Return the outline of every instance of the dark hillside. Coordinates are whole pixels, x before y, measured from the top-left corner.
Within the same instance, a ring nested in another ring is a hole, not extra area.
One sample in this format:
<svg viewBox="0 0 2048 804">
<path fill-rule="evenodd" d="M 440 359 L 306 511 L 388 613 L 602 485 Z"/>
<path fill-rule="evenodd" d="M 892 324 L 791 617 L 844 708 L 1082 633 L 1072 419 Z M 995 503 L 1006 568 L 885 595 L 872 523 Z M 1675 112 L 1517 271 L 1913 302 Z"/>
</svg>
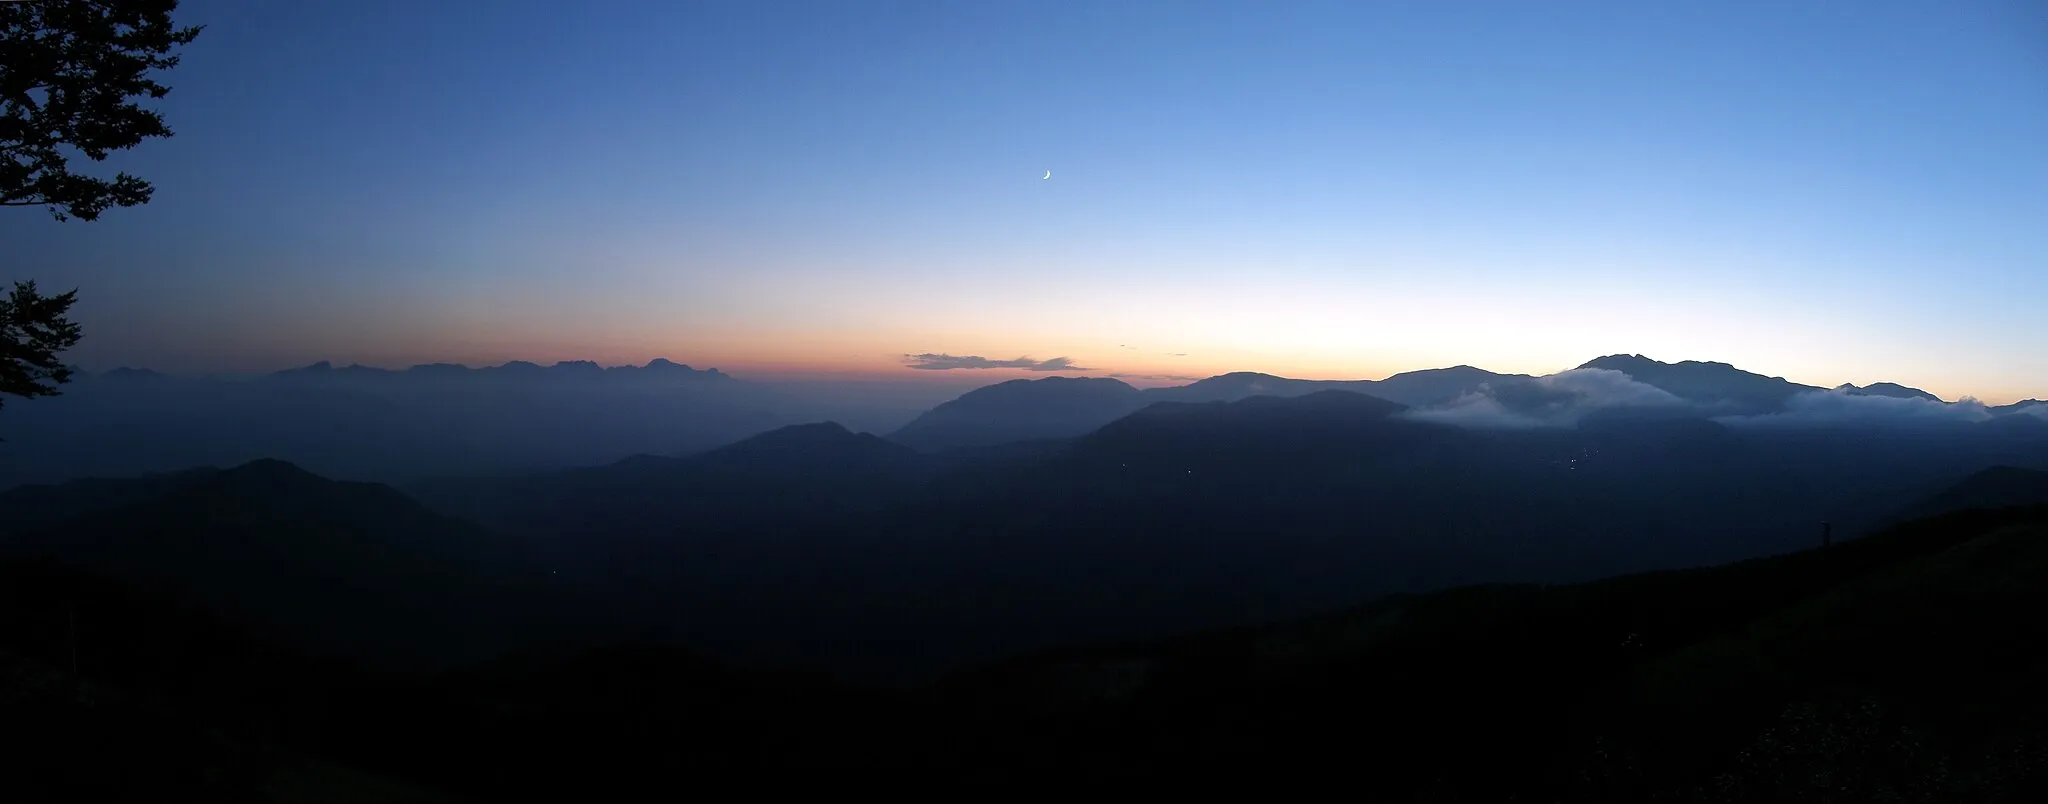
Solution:
<svg viewBox="0 0 2048 804">
<path fill-rule="evenodd" d="M 140 480 L 110 497 L 133 504 L 99 509 L 45 528 L 0 536 L 0 554 L 49 556 L 90 571 L 137 583 L 313 651 L 347 655 L 397 668 L 429 669 L 482 659 L 524 640 L 560 633 L 567 611 L 524 544 L 432 512 L 387 486 L 326 480 L 279 461 L 259 461 L 237 467 Z M 62 503 L 69 485 L 38 495 Z"/>
<path fill-rule="evenodd" d="M 2039 694 L 2019 687 L 2048 661 L 2048 643 L 2028 619 L 2045 585 L 2030 580 L 2048 554 L 2047 510 L 1961 512 L 1829 548 L 1710 569 L 1637 575 L 1572 586 L 1492 586 L 1389 599 L 1348 613 L 1286 625 L 1090 651 L 1071 650 L 962 675 L 939 689 L 944 709 L 1012 727 L 969 729 L 952 756 L 969 766 L 1052 767 L 1096 777 L 1188 779 L 1259 769 L 1293 778 L 1338 774 L 1371 779 L 1384 800 L 1641 800 L 1689 791 L 1729 765 L 1783 713 L 1848 690 L 1872 697 L 1928 734 L 1941 734 L 1956 770 L 1990 761 L 1993 737 L 2032 752 L 2042 748 Z M 1984 800 L 1979 782 L 1955 779 L 1950 800 Z M 1610 776 L 1611 790 L 1588 788 L 1588 777 Z M 1884 623 L 1915 624 L 1889 634 Z"/>
</svg>

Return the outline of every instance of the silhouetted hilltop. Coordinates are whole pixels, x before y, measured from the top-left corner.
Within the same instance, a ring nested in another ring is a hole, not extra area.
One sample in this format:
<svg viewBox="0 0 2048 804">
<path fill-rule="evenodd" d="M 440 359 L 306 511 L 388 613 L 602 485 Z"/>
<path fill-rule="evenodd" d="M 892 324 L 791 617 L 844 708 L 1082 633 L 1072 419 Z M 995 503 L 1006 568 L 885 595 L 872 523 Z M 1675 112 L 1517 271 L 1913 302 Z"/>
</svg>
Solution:
<svg viewBox="0 0 2048 804">
<path fill-rule="evenodd" d="M 2048 419 L 2048 402 L 2034 399 L 2029 399 L 2007 405 L 1988 408 L 1995 415 L 2020 414 L 2033 415 L 2041 418 Z"/>
<path fill-rule="evenodd" d="M 835 422 L 782 427 L 726 446 L 686 457 L 638 455 L 605 466 L 519 477 L 445 478 L 408 485 L 406 492 L 437 509 L 508 532 L 540 535 L 562 527 L 587 534 L 585 545 L 606 540 L 694 533 L 701 536 L 706 529 L 821 519 L 883 504 L 925 477 L 931 465 L 913 449 L 864 433 L 853 433 Z"/>
<path fill-rule="evenodd" d="M 1465 365 L 1455 367 L 1404 372 L 1381 380 L 1300 380 L 1253 372 L 1235 372 L 1205 379 L 1183 386 L 1146 389 L 1143 394 L 1158 400 L 1188 402 L 1231 402 L 1255 396 L 1298 396 L 1321 391 L 1347 391 L 1370 395 L 1412 406 L 1441 404 L 1478 390 L 1482 385 L 1529 378 L 1523 375 L 1503 375 Z"/>
<path fill-rule="evenodd" d="M 121 367 L 96 375 L 85 372 L 74 373 L 74 382 L 78 379 L 90 379 L 96 377 L 102 379 L 121 382 L 155 382 L 169 379 L 167 375 L 149 369 Z"/>
<path fill-rule="evenodd" d="M 43 484 L 20 486 L 0 493 L 0 511 L 6 511 L 5 519 L 0 519 L 0 547 L 8 536 L 34 532 L 94 513 L 120 509 L 159 499 L 176 489 L 203 482 L 220 470 L 212 467 L 194 469 L 128 478 L 96 478 L 76 480 L 58 484 Z"/>
<path fill-rule="evenodd" d="M 1531 378 L 1526 375 L 1505 375 L 1466 365 L 1460 365 L 1455 367 L 1414 371 L 1397 374 L 1376 382 L 1362 392 L 1413 407 L 1441 404 L 1475 392 L 1482 386 L 1506 387 L 1524 383 Z"/>
<path fill-rule="evenodd" d="M 490 373 L 520 375 L 529 375 L 545 371 L 544 367 L 529 361 L 512 361 L 501 365 L 481 368 L 475 370 L 484 373 Z"/>
<path fill-rule="evenodd" d="M 1180 386 L 1151 388 L 1140 391 L 1110 378 L 1056 378 L 1010 381 L 978 389 L 938 406 L 888 438 L 926 451 L 992 445 L 1016 441 L 1068 438 L 1084 435 L 1155 402 L 1198 403 L 1233 402 L 1256 397 L 1294 397 L 1323 392 L 1348 392 L 1366 394 L 1408 405 L 1440 404 L 1474 392 L 1486 384 L 1509 385 L 1530 379 L 1521 375 L 1501 375 L 1468 366 L 1400 373 L 1384 380 L 1300 380 L 1253 372 L 1232 372 Z"/>
<path fill-rule="evenodd" d="M 391 666 L 430 666 L 501 650 L 518 631 L 536 629 L 538 609 L 545 606 L 544 573 L 523 545 L 434 513 L 386 485 L 328 481 L 282 461 L 262 460 L 223 470 L 203 470 L 174 476 L 17 491 L 49 512 L 59 509 L 91 490 L 121 502 L 0 538 L 0 551 L 18 555 L 47 555 L 91 571 L 161 589 L 193 604 L 245 622 L 261 632 L 312 649 Z"/>
<path fill-rule="evenodd" d="M 837 422 L 820 422 L 779 428 L 702 454 L 699 458 L 707 462 L 744 462 L 769 461 L 811 464 L 844 461 L 865 465 L 874 462 L 899 461 L 916 461 L 916 451 L 868 433 L 853 433 Z"/>
<path fill-rule="evenodd" d="M 1836 387 L 1833 391 L 1855 395 L 1880 396 L 1909 399 L 1921 399 L 1937 402 L 1946 402 L 1932 393 L 1920 389 L 1889 382 L 1878 382 L 1865 387 L 1846 383 Z"/>
<path fill-rule="evenodd" d="M 1097 444 L 1131 437 L 1141 433 L 1149 435 L 1186 434 L 1198 437 L 1232 437 L 1277 436 L 1292 430 L 1333 438 L 1357 426 L 1371 426 L 1407 408 L 1403 405 L 1353 391 L 1325 390 L 1297 396 L 1249 396 L 1235 401 L 1191 402 L 1158 402 L 1106 426 L 1081 443 Z"/>
<path fill-rule="evenodd" d="M 1052 377 L 1036 380 L 1014 380 L 976 389 L 934 408 L 888 436 L 891 441 L 927 451 L 990 445 L 1034 439 L 1067 437 L 1084 433 L 1142 407 L 1145 398 L 1137 389 L 1116 379 Z"/>
<path fill-rule="evenodd" d="M 1085 463 L 1117 462 L 1119 474 L 1144 474 L 1176 467 L 1189 470 L 1214 468 L 1247 469 L 1258 467 L 1304 480 L 1324 467 L 1319 463 L 1334 454 L 1347 454 L 1389 437 L 1427 438 L 1441 428 L 1391 419 L 1406 406 L 1351 391 L 1328 390 L 1292 397 L 1253 396 L 1230 402 L 1159 402 L 1107 425 L 1074 443 L 1074 460 Z"/>
<path fill-rule="evenodd" d="M 1262 373 L 1243 371 L 1223 374 L 1196 381 L 1187 385 L 1147 389 L 1143 394 L 1154 399 L 1167 401 L 1201 403 L 1206 402 L 1232 402 L 1254 396 L 1295 396 L 1335 386 L 1337 382 L 1290 379 Z M 1352 386 L 1357 383 L 1341 383 Z"/>
<path fill-rule="evenodd" d="M 860 411 L 806 403 L 777 389 L 666 361 L 654 361 L 644 366 L 603 369 L 512 364 L 484 369 L 432 363 L 400 371 L 322 363 L 247 380 L 198 377 L 97 375 L 70 384 L 63 395 L 9 407 L 6 448 L 0 448 L 0 488 L 97 476 L 126 476 L 204 466 L 231 466 L 266 456 L 285 459 L 326 477 L 397 482 L 448 474 L 527 472 L 608 462 L 633 453 L 696 452 L 784 425 Z"/>
<path fill-rule="evenodd" d="M 2021 413 L 1996 416 L 1977 425 L 1981 429 L 1993 432 L 2013 443 L 2044 445 L 2044 452 L 2048 452 L 2048 408 L 2044 408 L 2041 415 Z"/>
<path fill-rule="evenodd" d="M 1935 495 L 1905 508 L 1895 517 L 1900 520 L 1917 519 L 1970 509 L 2036 505 L 2048 505 L 2048 471 L 2006 466 L 1995 466 L 1977 472 Z"/>
<path fill-rule="evenodd" d="M 1774 412 L 1782 409 L 1787 400 L 1799 393 L 1824 390 L 1742 370 L 1726 363 L 1691 361 L 1667 364 L 1638 355 L 1611 355 L 1589 361 L 1579 367 L 1619 371 L 1640 382 L 1659 388 L 1689 401 L 1722 408 L 1722 413 L 1753 414 Z"/>
</svg>

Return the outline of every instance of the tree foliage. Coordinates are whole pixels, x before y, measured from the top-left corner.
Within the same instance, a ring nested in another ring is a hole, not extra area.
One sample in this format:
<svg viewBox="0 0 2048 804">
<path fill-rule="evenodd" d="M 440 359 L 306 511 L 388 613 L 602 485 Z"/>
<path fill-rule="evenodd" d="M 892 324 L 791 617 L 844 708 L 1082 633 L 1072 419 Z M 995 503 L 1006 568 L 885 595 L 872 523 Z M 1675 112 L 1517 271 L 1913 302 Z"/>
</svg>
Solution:
<svg viewBox="0 0 2048 804">
<path fill-rule="evenodd" d="M 162 99 L 171 88 L 151 78 L 153 71 L 173 69 L 180 60 L 171 51 L 196 39 L 200 26 L 176 27 L 171 18 L 178 0 L 25 0 L 0 3 L 0 206 L 43 206 L 60 222 L 73 217 L 93 221 L 108 208 L 147 204 L 154 189 L 149 182 L 121 171 L 110 180 L 73 173 L 71 156 L 78 153 L 95 162 L 152 138 L 172 136 L 160 113 L 141 107 L 139 98 Z M 55 356 L 79 342 L 81 329 L 67 317 L 77 291 L 48 296 L 39 293 L 34 282 L 15 282 L 11 293 L 0 301 L 0 393 L 28 398 L 55 395 L 71 373 Z"/>
<path fill-rule="evenodd" d="M 45 206 L 60 222 L 71 217 L 91 221 L 111 206 L 129 207 L 147 203 L 154 189 L 147 181 L 122 171 L 110 180 L 73 173 L 68 150 L 100 162 L 114 151 L 132 148 L 147 139 L 172 136 L 163 116 L 136 103 L 139 98 L 161 99 L 171 88 L 151 78 L 152 71 L 172 69 L 180 60 L 172 51 L 198 37 L 200 26 L 176 27 L 171 19 L 177 0 L 28 0 L 0 4 L 0 153 L 0 206 Z"/>
<path fill-rule="evenodd" d="M 76 291 L 49 296 L 40 295 L 33 281 L 15 282 L 12 293 L 0 299 L 0 394 L 10 394 L 26 398 L 61 394 L 56 386 L 69 381 L 71 370 L 57 359 L 58 353 L 75 345 L 81 337 L 80 327 L 66 317 L 75 300 Z"/>
</svg>

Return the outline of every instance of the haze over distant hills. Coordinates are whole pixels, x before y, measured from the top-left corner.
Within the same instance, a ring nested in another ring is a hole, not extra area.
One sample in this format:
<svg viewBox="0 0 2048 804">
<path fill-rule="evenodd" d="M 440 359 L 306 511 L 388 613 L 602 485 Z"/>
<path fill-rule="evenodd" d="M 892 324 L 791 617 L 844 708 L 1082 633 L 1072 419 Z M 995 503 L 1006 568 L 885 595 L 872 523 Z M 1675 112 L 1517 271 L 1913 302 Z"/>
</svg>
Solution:
<svg viewBox="0 0 2048 804">
<path fill-rule="evenodd" d="M 1786 416 L 1813 424 L 1860 414 L 1874 421 L 1915 416 L 1962 420 L 2025 412 L 2048 416 L 2048 405 L 2035 410 L 2024 403 L 1994 409 L 1973 403 L 1950 405 L 1930 394 L 1890 383 L 1824 389 L 1743 371 L 1729 364 L 1689 361 L 1669 365 L 1638 355 L 1616 355 L 1594 359 L 1572 370 L 1542 377 L 1498 374 L 1469 366 L 1408 372 L 1381 380 L 1329 381 L 1296 380 L 1249 372 L 1225 374 L 1186 385 L 1139 390 L 1114 380 L 1054 378 L 1009 381 L 978 389 L 929 411 L 889 437 L 901 443 L 929 450 L 988 445 L 1035 438 L 1062 438 L 1080 435 L 1159 401 L 1233 401 L 1253 396 L 1297 396 L 1323 390 L 1348 390 L 1416 407 L 1412 416 L 1484 427 L 1569 426 L 1589 410 L 1624 408 L 1640 413 L 1655 409 L 1670 415 L 1716 416 L 1735 424 L 1780 421 L 1753 417 Z M 1936 407 L 1880 407 L 1842 398 L 1869 396 L 1937 403 Z"/>
<path fill-rule="evenodd" d="M 364 380 L 408 381 L 417 382 L 431 379 L 468 381 L 539 382 L 567 382 L 600 380 L 613 382 L 654 384 L 715 381 L 731 379 L 716 368 L 700 370 L 658 357 L 642 366 L 603 366 L 593 361 L 561 361 L 547 367 L 521 360 L 479 368 L 449 363 L 417 364 L 401 371 L 353 364 L 337 368 L 328 361 L 321 361 L 304 367 L 272 373 L 270 379 L 297 382 Z"/>
<path fill-rule="evenodd" d="M 0 487 L 85 477 L 112 477 L 278 457 L 340 479 L 402 482 L 441 476 L 518 473 L 605 464 L 633 454 L 681 455 L 709 449 L 783 426 L 831 420 L 926 452 L 1076 437 L 1157 402 L 1233 401 L 1256 396 L 1297 396 L 1328 389 L 1363 393 L 1416 408 L 1410 415 L 1473 427 L 1569 426 L 1591 410 L 1627 409 L 1634 415 L 1715 415 L 1734 425 L 1803 425 L 1861 417 L 1873 424 L 1911 420 L 1933 423 L 2024 414 L 2048 418 L 2048 404 L 2031 401 L 1990 409 L 1972 402 L 1944 403 L 1931 395 L 1891 383 L 1823 389 L 1758 375 L 1721 363 L 1662 363 L 1637 355 L 1613 355 L 1546 377 L 1499 374 L 1470 366 L 1407 372 L 1379 380 L 1299 380 L 1252 372 L 1223 374 L 1184 385 L 1138 389 L 1115 379 L 1065 376 L 994 383 L 949 400 L 945 388 L 906 382 L 886 396 L 855 384 L 769 384 L 661 359 L 638 366 L 605 367 L 590 361 L 566 361 L 547 366 L 518 361 L 485 368 L 429 363 L 399 370 L 322 362 L 243 381 L 179 377 L 130 367 L 80 376 L 62 396 L 11 403 L 0 429 Z"/>
<path fill-rule="evenodd" d="M 1172 389 L 1141 391 L 1111 380 L 1059 378 L 998 384 L 963 395 L 885 439 L 833 425 L 790 426 L 698 456 L 641 456 L 604 466 L 516 478 L 449 478 L 405 487 L 433 509 L 557 547 L 549 561 L 630 611 L 654 604 L 745 615 L 665 621 L 657 630 L 720 655 L 883 672 L 941 666 L 1075 637 L 1120 638 L 1308 613 L 1356 596 L 1492 579 L 1571 580 L 1624 571 L 1722 561 L 1813 544 L 1823 520 L 1851 534 L 1889 519 L 1903 500 L 1926 496 L 1987 465 L 2048 468 L 2048 428 L 2008 425 L 1982 407 L 1841 393 L 1759 377 L 1719 364 L 1642 365 L 1677 393 L 1608 368 L 1582 368 L 1544 377 L 1504 376 L 1463 369 L 1381 381 L 1428 401 L 1415 406 L 1350 390 L 1372 384 L 1299 382 L 1245 373 Z M 763 628 L 791 638 L 779 647 L 754 638 Z"/>
<path fill-rule="evenodd" d="M 449 554 L 537 579 L 583 621 L 749 663 L 812 664 L 879 678 L 920 677 L 950 666 L 1074 640 L 1121 639 L 1298 616 L 1382 594 L 1485 581 L 1570 581 L 1619 572 L 1719 562 L 1811 545 L 1823 520 L 1847 536 L 1895 518 L 1903 507 L 1990 466 L 2048 471 L 2048 421 L 1929 401 L 1784 388 L 1714 364 L 1685 364 L 1660 378 L 1692 399 L 1601 367 L 1528 378 L 1460 370 L 1384 381 L 1442 401 L 1416 407 L 1326 383 L 1292 384 L 1246 374 L 1164 391 L 1208 401 L 1156 400 L 1081 434 L 933 452 L 829 423 L 790 425 L 688 456 L 638 455 L 586 468 L 426 479 L 402 487 L 423 509 L 384 486 L 337 484 L 279 462 L 17 489 L 4 497 L 19 532 L 12 541 L 114 571 L 217 589 L 212 603 L 229 608 L 290 588 L 332 603 L 376 587 L 407 588 Z M 417 572 L 328 562 L 355 585 L 331 588 L 288 561 L 258 575 L 286 587 L 201 582 L 211 566 L 255 567 L 320 543 L 319 555 L 421 550 Z M 1157 398 L 1107 380 L 1053 380 L 995 386 L 963 396 L 954 409 L 993 394 L 1038 393 L 1083 404 Z M 262 608 L 306 624 L 333 613 L 299 595 Z M 2025 491 L 1963 492 L 1965 499 L 2024 499 Z M 1730 415 L 1772 397 L 1778 412 Z M 1008 433 L 1044 434 L 1042 417 Z"/>
<path fill-rule="evenodd" d="M 23 556 L 52 558 L 247 629 L 250 638 L 338 661 L 256 663 L 303 697 L 336 696 L 291 726 L 350 747 L 350 757 L 516 796 L 512 777 L 569 792 L 591 782 L 543 759 L 634 776 L 625 757 L 667 768 L 646 746 L 687 744 L 704 763 L 891 762 L 891 745 L 949 767 L 1022 768 L 1041 758 L 1117 776 L 1191 756 L 1160 742 L 1172 712 L 1286 734 L 1334 702 L 1361 705 L 1429 740 L 1452 739 L 1422 713 L 1500 708 L 1525 713 L 1497 749 L 1550 743 L 1558 690 L 1607 702 L 1572 716 L 1663 742 L 1680 762 L 1696 738 L 1615 714 L 1622 705 L 1729 704 L 1718 678 L 1763 691 L 1808 688 L 1716 665 L 1719 645 L 1788 644 L 1728 630 L 1765 617 L 1795 617 L 1787 633 L 1810 634 L 1814 615 L 1838 618 L 1869 655 L 1887 655 L 1865 636 L 1912 611 L 1863 579 L 1883 568 L 1945 593 L 2032 575 L 1940 553 L 1945 545 L 2036 553 L 1997 527 L 2038 528 L 2038 514 L 1982 510 L 2048 500 L 2048 409 L 1944 402 L 1885 385 L 1824 390 L 1708 363 L 1612 356 L 1548 376 L 1500 375 L 1465 366 L 1358 382 L 1301 381 L 1246 372 L 1145 391 L 1112 380 L 1060 378 L 987 386 L 935 407 L 887 437 L 816 419 L 764 428 L 719 445 L 521 471 L 452 472 L 395 486 L 337 480 L 273 458 L 0 491 L 0 568 L 34 590 L 17 609 L 44 656 L 64 656 L 68 596 L 85 594 Z M 642 403 L 657 416 L 748 409 L 750 382 L 669 364 L 618 371 L 571 363 L 560 367 L 368 369 L 311 367 L 236 385 L 131 372 L 80 382 L 102 406 L 119 396 L 191 405 L 165 434 L 204 443 L 225 433 L 261 436 L 293 448 L 419 450 L 450 445 L 481 409 L 495 409 L 506 438 L 525 438 L 533 421 L 566 422 L 564 444 Z M 84 608 L 94 656 L 170 666 L 126 635 L 138 616 L 94 600 Z M 425 760 L 455 739 L 556 770 L 517 771 Z M 726 667 L 816 669 L 837 678 L 926 691 L 873 699 L 808 677 L 755 675 Z M 1861 545 L 1861 537 L 1902 518 L 1961 512 L 1958 524 Z M 1275 760 L 1311 756 L 1315 740 L 1274 737 L 1284 756 L 1248 745 L 1202 751 Z M 948 739 L 881 743 L 872 723 L 910 724 L 910 712 Z M 1507 656 L 1541 662 L 1474 699 L 1469 688 Z M 1045 739 L 1047 710 L 1082 718 L 1092 738 Z M 1769 562 L 1566 586 L 1619 574 L 1696 567 L 1807 550 Z M 238 698 L 232 683 L 183 682 L 205 691 L 191 718 Z M 224 418 L 263 410 L 300 413 L 272 432 Z M 1844 615 L 1805 596 L 1833 589 L 1877 613 Z M 469 405 L 414 431 L 386 429 L 441 404 Z M 1402 687 L 1398 706 L 1341 679 L 1371 678 Z M 667 736 L 642 744 L 618 724 L 655 722 Z M 1995 644 L 1950 644 L 1957 656 L 1998 655 Z M 1911 619 L 1922 642 L 1954 630 Z M 147 634 L 147 645 L 178 645 L 184 631 Z M 262 652 L 213 641 L 209 657 Z M 822 742 L 867 733 L 859 752 Z M 1687 724 L 1751 721 L 1679 713 Z M 1287 690 L 1315 690 L 1316 700 L 1285 703 Z M 1961 602 L 1935 611 L 2003 611 Z"/>
<path fill-rule="evenodd" d="M 321 363 L 246 380 L 186 378 L 129 368 L 78 377 L 61 396 L 10 404 L 0 427 L 0 488 L 22 483 L 167 471 L 202 465 L 232 465 L 260 458 L 288 459 L 320 474 L 350 479 L 394 481 L 448 474 L 516 472 L 601 463 L 640 452 L 692 452 L 725 444 L 782 425 L 837 417 L 891 427 L 909 418 L 913 410 L 893 414 L 860 400 L 839 405 L 830 393 L 799 395 L 661 359 L 639 366 L 605 368 L 584 360 L 545 366 L 521 362 L 477 369 L 439 363 L 395 370 Z"/>
</svg>

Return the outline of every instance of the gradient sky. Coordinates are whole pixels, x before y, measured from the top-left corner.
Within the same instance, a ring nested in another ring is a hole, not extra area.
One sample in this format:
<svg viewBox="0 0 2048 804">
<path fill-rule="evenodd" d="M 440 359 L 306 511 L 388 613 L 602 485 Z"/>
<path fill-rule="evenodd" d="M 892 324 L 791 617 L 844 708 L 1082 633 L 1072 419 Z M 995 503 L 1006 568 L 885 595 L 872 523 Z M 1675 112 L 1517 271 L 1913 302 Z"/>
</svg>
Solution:
<svg viewBox="0 0 2048 804">
<path fill-rule="evenodd" d="M 79 364 L 210 371 L 278 368 L 320 360 L 378 363 L 671 359 L 738 373 L 1044 376 L 1011 370 L 911 371 L 906 353 L 1070 360 L 1099 374 L 1200 376 L 1238 369 L 1335 379 L 1465 363 L 1508 372 L 1548 373 L 1609 352 L 1719 361 L 1816 385 L 1887 380 L 1999 402 L 2048 392 L 2048 8 L 2040 2 L 996 2 L 466 2 L 185 0 L 180 21 L 205 24 L 161 105 L 178 135 L 109 160 L 158 184 L 153 204 L 59 225 L 34 208 L 0 211 L 1 276 L 82 289 Z"/>
</svg>

